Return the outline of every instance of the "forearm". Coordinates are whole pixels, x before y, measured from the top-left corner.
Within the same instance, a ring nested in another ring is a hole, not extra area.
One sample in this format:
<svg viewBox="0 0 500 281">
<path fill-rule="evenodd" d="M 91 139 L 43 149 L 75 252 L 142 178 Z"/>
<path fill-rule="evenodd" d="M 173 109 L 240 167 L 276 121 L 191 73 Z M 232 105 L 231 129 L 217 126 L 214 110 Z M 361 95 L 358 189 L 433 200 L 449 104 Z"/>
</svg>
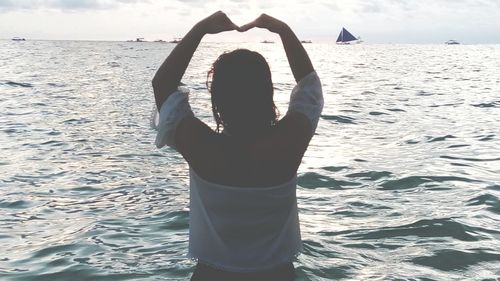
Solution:
<svg viewBox="0 0 500 281">
<path fill-rule="evenodd" d="M 294 77 L 297 82 L 314 70 L 313 66 L 309 57 L 307 53 L 302 44 L 288 25 L 283 23 L 283 25 L 279 33 L 282 42 Z"/>
<path fill-rule="evenodd" d="M 155 74 L 152 82 L 157 108 L 160 109 L 163 103 L 177 88 L 186 70 L 193 55 L 202 39 L 205 34 L 200 24 L 196 24 L 183 38 L 171 52 Z"/>
</svg>

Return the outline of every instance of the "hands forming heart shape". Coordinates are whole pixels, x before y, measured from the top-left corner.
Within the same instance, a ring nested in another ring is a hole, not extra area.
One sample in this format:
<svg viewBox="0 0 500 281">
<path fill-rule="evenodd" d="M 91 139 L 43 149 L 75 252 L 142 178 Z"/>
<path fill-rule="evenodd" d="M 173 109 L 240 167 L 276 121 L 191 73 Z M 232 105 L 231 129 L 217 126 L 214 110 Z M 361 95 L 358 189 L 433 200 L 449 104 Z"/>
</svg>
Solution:
<svg viewBox="0 0 500 281">
<path fill-rule="evenodd" d="M 205 32 L 209 34 L 215 34 L 226 31 L 236 30 L 240 32 L 244 32 L 251 29 L 255 27 L 262 28 L 266 29 L 274 33 L 279 33 L 286 25 L 285 23 L 270 16 L 265 14 L 260 15 L 257 19 L 247 24 L 240 26 L 238 26 L 229 19 L 225 13 L 219 11 L 201 21 L 200 23 Z"/>
</svg>

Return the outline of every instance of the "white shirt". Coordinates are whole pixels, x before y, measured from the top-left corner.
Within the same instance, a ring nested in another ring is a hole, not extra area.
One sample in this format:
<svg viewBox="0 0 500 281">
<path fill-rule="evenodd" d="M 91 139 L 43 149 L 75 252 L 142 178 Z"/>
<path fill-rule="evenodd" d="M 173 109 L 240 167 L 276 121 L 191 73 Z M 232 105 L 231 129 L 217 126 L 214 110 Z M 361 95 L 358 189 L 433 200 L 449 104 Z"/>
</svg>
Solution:
<svg viewBox="0 0 500 281">
<path fill-rule="evenodd" d="M 211 183 L 201 178 L 191 168 L 190 173 L 190 206 L 189 257 L 197 259 L 201 262 L 230 272 L 253 272 L 271 269 L 292 261 L 302 248 L 296 197 L 296 177 L 285 183 L 277 186 L 252 188 L 234 187 Z"/>
<path fill-rule="evenodd" d="M 203 179 L 190 168 L 190 213 L 189 256 L 214 267 L 235 272 L 253 272 L 271 269 L 292 261 L 302 248 L 296 196 L 297 176 L 285 183 L 271 187 L 232 187 L 209 182 Z M 187 116 L 193 116 L 188 100 L 188 91 L 178 90 L 169 96 L 161 107 L 158 118 L 154 115 L 152 124 L 158 131 L 155 143 L 158 148 L 166 145 L 175 148 L 174 138 L 177 125 Z M 321 83 L 317 74 L 313 71 L 299 81 L 293 90 L 288 110 L 302 113 L 310 120 L 314 133 L 323 107 Z"/>
</svg>

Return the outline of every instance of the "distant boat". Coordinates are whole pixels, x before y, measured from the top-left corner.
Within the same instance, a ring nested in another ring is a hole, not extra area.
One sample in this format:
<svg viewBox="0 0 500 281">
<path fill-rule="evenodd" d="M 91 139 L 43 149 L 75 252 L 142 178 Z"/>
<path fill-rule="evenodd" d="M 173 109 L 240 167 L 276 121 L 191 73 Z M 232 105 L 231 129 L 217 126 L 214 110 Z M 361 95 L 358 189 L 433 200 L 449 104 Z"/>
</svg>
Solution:
<svg viewBox="0 0 500 281">
<path fill-rule="evenodd" d="M 26 39 L 25 38 L 15 37 L 11 39 L 13 40 L 11 41 L 26 41 Z"/>
<path fill-rule="evenodd" d="M 449 40 L 444 43 L 447 45 L 460 45 L 460 42 L 459 42 L 455 40 Z"/>
<path fill-rule="evenodd" d="M 270 44 L 271 44 L 276 42 L 268 40 L 264 40 L 262 41 L 261 42 L 261 43 Z"/>
<path fill-rule="evenodd" d="M 301 40 L 300 42 L 305 44 L 306 43 L 312 43 L 312 41 L 310 40 Z"/>
<path fill-rule="evenodd" d="M 336 41 L 337 44 L 341 45 L 345 45 L 358 44 L 362 42 L 359 36 L 358 38 L 357 38 L 344 28 L 343 27 Z"/>
<path fill-rule="evenodd" d="M 174 43 L 175 44 L 179 43 L 182 39 L 183 38 L 174 38 L 174 39 L 169 41 L 169 43 Z"/>
<path fill-rule="evenodd" d="M 143 40 L 145 39 L 143 38 L 137 38 L 134 40 L 128 40 L 125 42 L 147 42 Z"/>
<path fill-rule="evenodd" d="M 154 42 L 161 43 L 165 43 L 167 42 L 161 39 L 157 39 L 159 40 L 155 40 Z"/>
</svg>

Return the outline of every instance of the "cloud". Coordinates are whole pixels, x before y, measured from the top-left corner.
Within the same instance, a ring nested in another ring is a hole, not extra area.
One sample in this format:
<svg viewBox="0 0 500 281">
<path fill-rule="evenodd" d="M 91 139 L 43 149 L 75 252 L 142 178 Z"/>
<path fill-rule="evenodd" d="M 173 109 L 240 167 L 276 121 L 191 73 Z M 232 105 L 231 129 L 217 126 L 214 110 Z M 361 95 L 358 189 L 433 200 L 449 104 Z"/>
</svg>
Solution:
<svg viewBox="0 0 500 281">
<path fill-rule="evenodd" d="M 361 11 L 367 13 L 378 13 L 382 11 L 383 10 L 382 5 L 379 4 L 381 3 L 373 2 L 363 2 L 362 4 Z"/>
<path fill-rule="evenodd" d="M 321 4 L 328 8 L 332 10 L 339 10 L 339 9 L 338 5 L 334 2 L 328 1 L 323 1 L 325 2 L 321 2 Z"/>
<path fill-rule="evenodd" d="M 33 10 L 45 8 L 51 9 L 70 10 L 82 10 L 105 9 L 110 9 L 115 8 L 122 4 L 128 4 L 142 2 L 146 1 L 132 0 L 0 0 L 0 11 L 23 10 Z"/>
</svg>

